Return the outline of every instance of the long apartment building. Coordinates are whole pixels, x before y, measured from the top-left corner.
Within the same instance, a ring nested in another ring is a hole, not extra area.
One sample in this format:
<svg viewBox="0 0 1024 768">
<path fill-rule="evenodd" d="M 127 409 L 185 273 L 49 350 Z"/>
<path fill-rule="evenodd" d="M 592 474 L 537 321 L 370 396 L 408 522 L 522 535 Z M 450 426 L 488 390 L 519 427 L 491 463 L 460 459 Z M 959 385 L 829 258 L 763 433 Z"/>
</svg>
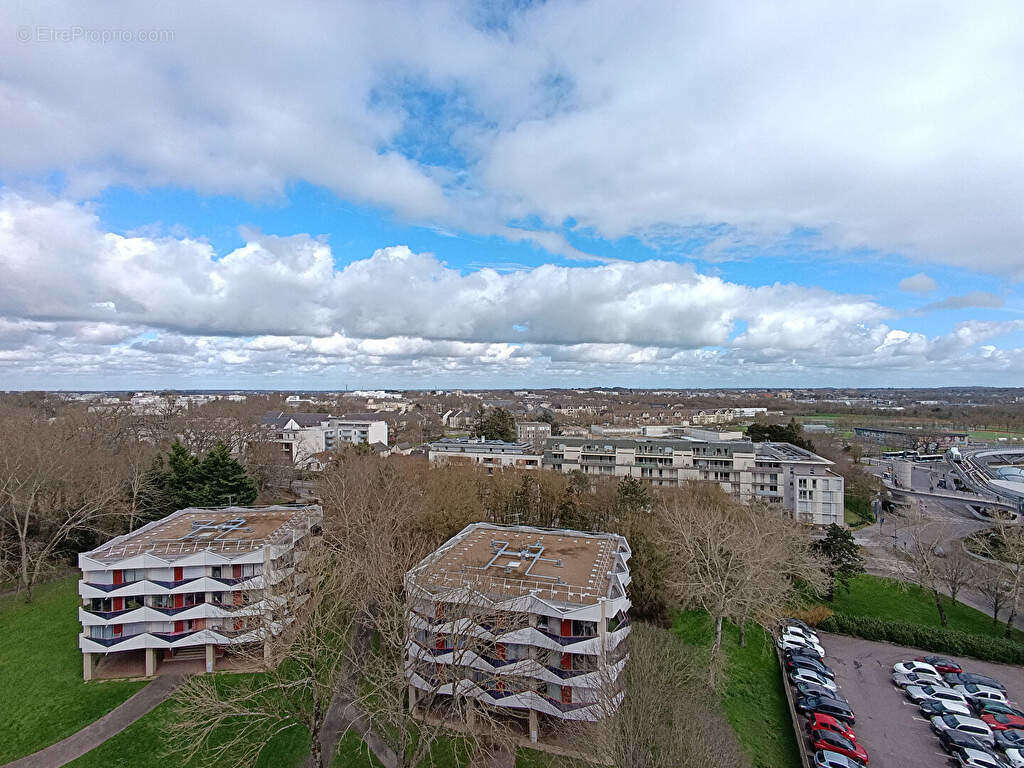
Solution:
<svg viewBox="0 0 1024 768">
<path fill-rule="evenodd" d="M 497 468 L 514 467 L 525 469 L 541 469 L 541 456 L 535 452 L 530 442 L 524 441 L 510 442 L 480 438 L 444 438 L 428 444 L 428 459 L 433 462 L 460 462 L 473 463 L 486 467 L 490 472 Z"/>
<path fill-rule="evenodd" d="M 462 695 L 498 719 L 524 720 L 531 743 L 543 743 L 543 734 L 553 726 L 568 720 L 593 722 L 615 710 L 623 694 L 617 679 L 627 659 L 629 559 L 631 554 L 627 541 L 619 535 L 472 523 L 407 573 L 405 581 L 409 603 L 407 672 L 411 706 L 443 713 L 446 700 Z"/>
<path fill-rule="evenodd" d="M 325 452 L 338 450 L 347 444 L 388 444 L 388 424 L 374 414 L 352 414 L 340 417 L 335 417 L 325 413 L 294 413 L 271 411 L 263 415 L 261 422 L 270 442 L 278 443 L 283 456 L 290 462 L 298 466 L 316 469 L 319 465 L 319 456 Z"/>
<path fill-rule="evenodd" d="M 586 437 L 553 437 L 545 441 L 543 467 L 566 473 L 578 470 L 586 474 L 619 477 L 631 476 L 646 480 L 657 486 L 679 486 L 690 481 L 716 482 L 725 491 L 744 500 L 759 499 L 779 504 L 790 511 L 798 521 L 816 525 L 844 524 L 844 478 L 830 469 L 832 462 L 811 452 L 787 443 L 755 443 L 744 439 L 710 440 L 687 436 L 668 438 L 612 438 L 590 436 Z"/>
<path fill-rule="evenodd" d="M 121 670 L 105 676 L 154 675 L 160 664 L 182 659 L 205 658 L 206 671 L 213 671 L 219 658 L 240 644 L 261 642 L 271 612 L 286 622 L 288 607 L 301 591 L 294 579 L 294 564 L 323 518 L 320 506 L 233 507 L 213 509 L 186 508 L 79 555 L 82 632 L 79 637 L 85 680 L 93 679 L 99 665 Z"/>
</svg>

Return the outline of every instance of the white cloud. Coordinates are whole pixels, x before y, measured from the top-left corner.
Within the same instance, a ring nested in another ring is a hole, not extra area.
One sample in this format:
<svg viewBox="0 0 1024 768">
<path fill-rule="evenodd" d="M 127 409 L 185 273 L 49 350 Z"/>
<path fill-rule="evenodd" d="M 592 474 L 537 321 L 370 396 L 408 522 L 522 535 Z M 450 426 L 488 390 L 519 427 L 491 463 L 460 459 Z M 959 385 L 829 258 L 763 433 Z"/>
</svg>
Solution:
<svg viewBox="0 0 1024 768">
<path fill-rule="evenodd" d="M 962 295 L 951 296 L 945 299 L 927 304 L 918 309 L 919 313 L 944 310 L 955 310 L 969 308 L 1001 308 L 1005 302 L 1003 297 L 986 291 L 974 290 Z"/>
<path fill-rule="evenodd" d="M 921 272 L 903 279 L 899 281 L 898 286 L 899 290 L 906 292 L 917 293 L 928 293 L 937 289 L 938 285 L 936 281 L 925 273 Z"/>
<path fill-rule="evenodd" d="M 272 238 L 247 231 L 247 244 L 219 259 L 205 243 L 190 239 L 123 237 L 104 231 L 89 209 L 63 201 L 35 201 L 9 193 L 0 198 L 0 368 L 10 386 L 104 386 L 179 385 L 268 386 L 318 382 L 337 387 L 339 377 L 369 377 L 372 382 L 413 385 L 460 381 L 496 385 L 524 381 L 653 381 L 750 384 L 777 382 L 833 384 L 884 370 L 888 383 L 948 382 L 949 370 L 988 382 L 1014 375 L 1024 359 L 1023 350 L 998 348 L 991 341 L 1024 330 L 1024 322 L 961 322 L 948 334 L 933 337 L 891 325 L 897 313 L 866 297 L 789 284 L 751 286 L 704 274 L 687 265 L 660 261 L 567 267 L 548 264 L 504 273 L 488 268 L 465 271 L 448 267 L 434 256 L 394 245 L 337 268 L 328 242 L 304 235 Z"/>
<path fill-rule="evenodd" d="M 1024 277 L 1022 194 L 1024 105 L 1018 97 L 1024 6 L 1016 2 L 914 4 L 694 3 L 550 2 L 513 12 L 496 28 L 482 28 L 471 4 L 438 2 L 250 3 L 243 8 L 217 3 L 84 5 L 67 1 L 21 6 L 1 19 L 0 168 L 8 180 L 63 172 L 71 192 L 87 196 L 110 184 L 188 186 L 207 193 L 280 196 L 295 179 L 326 187 L 344 198 L 391 208 L 403 217 L 448 228 L 526 238 L 566 257 L 581 255 L 557 233 L 509 227 L 535 218 L 554 228 L 569 218 L 607 238 L 727 224 L 730 241 L 769 242 L 798 228 L 820 231 L 828 243 L 903 252 L 913 257 Z M 174 39 L 163 43 L 18 43 L 16 27 L 76 27 L 91 29 L 167 29 Z M 420 87 L 442 96 L 440 114 L 421 108 L 406 93 Z M 448 154 L 464 159 L 440 168 Z"/>
</svg>

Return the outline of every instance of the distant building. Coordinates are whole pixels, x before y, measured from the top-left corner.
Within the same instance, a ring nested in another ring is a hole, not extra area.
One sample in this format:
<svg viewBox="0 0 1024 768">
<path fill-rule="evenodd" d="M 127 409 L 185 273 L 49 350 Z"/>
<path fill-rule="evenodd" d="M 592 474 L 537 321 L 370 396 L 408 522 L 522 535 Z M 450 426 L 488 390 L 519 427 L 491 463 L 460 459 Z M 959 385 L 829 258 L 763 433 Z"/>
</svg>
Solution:
<svg viewBox="0 0 1024 768">
<path fill-rule="evenodd" d="M 941 430 L 922 430 L 878 427 L 855 427 L 854 431 L 857 438 L 885 445 L 931 453 L 941 452 L 951 447 L 968 445 L 969 433 L 965 431 Z"/>
<path fill-rule="evenodd" d="M 724 491 L 743 500 L 760 499 L 782 505 L 799 521 L 815 525 L 844 524 L 844 478 L 830 469 L 832 462 L 811 452 L 786 443 L 755 443 L 742 439 L 706 439 L 690 436 L 670 438 L 646 438 L 572 437 L 558 436 L 546 440 L 543 461 L 543 467 L 566 473 L 578 470 L 586 474 L 614 477 L 630 476 L 646 480 L 657 486 L 681 486 L 694 480 L 717 483 Z"/>
<path fill-rule="evenodd" d="M 593 722 L 609 714 L 621 704 L 623 692 L 614 685 L 628 659 L 628 596 L 630 547 L 623 537 L 613 534 L 474 523 L 468 526 L 407 573 L 405 580 L 409 604 L 408 678 L 410 707 L 419 715 L 418 709 L 430 706 L 434 715 L 444 716 L 445 700 L 458 695 L 500 717 L 504 712 L 511 719 L 527 713 L 529 739 L 543 749 L 545 731 L 566 721 Z"/>
<path fill-rule="evenodd" d="M 478 464 L 487 467 L 491 472 L 495 468 L 514 467 L 526 469 L 539 469 L 541 465 L 541 456 L 533 451 L 532 446 L 526 442 L 509 442 L 479 438 L 445 438 L 428 444 L 428 457 L 431 462 L 462 462 Z"/>
<path fill-rule="evenodd" d="M 518 441 L 523 442 L 533 443 L 537 441 L 542 441 L 551 436 L 551 425 L 546 422 L 516 422 L 516 437 Z"/>
<path fill-rule="evenodd" d="M 278 611 L 297 596 L 291 576 L 296 558 L 301 556 L 302 544 L 323 518 L 320 506 L 277 506 L 256 508 L 183 509 L 79 555 L 81 605 L 78 612 L 82 628 L 78 644 L 83 653 L 83 679 L 93 679 L 102 660 L 116 658 L 122 671 L 115 676 L 154 676 L 160 663 L 204 659 L 206 671 L 214 671 L 217 661 L 237 645 L 261 643 L 265 627 L 258 622 L 271 599 Z"/>
<path fill-rule="evenodd" d="M 265 431 L 267 440 L 279 445 L 284 458 L 297 466 L 316 469 L 320 462 L 318 455 L 328 451 L 338 450 L 347 444 L 374 443 L 388 444 L 388 423 L 373 414 L 361 414 L 349 415 L 338 418 L 325 413 L 291 413 L 275 411 L 264 414 L 260 423 Z"/>
</svg>

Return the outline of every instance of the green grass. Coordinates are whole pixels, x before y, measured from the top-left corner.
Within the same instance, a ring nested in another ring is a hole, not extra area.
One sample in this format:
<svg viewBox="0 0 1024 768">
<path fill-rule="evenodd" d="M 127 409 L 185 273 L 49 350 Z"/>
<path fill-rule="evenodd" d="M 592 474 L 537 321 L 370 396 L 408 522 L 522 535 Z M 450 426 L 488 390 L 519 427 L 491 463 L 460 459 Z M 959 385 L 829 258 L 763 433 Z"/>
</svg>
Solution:
<svg viewBox="0 0 1024 768">
<path fill-rule="evenodd" d="M 974 440 L 985 441 L 994 441 L 1000 438 L 1007 438 L 1009 443 L 1013 437 L 1024 439 L 1024 433 L 1018 432 L 997 431 L 989 430 L 976 430 L 969 432 L 969 437 Z"/>
<path fill-rule="evenodd" d="M 726 624 L 723 634 L 723 647 L 726 657 L 725 680 L 721 690 L 721 698 L 726 715 L 744 749 L 757 768 L 792 768 L 799 765 L 799 754 L 784 692 L 782 677 L 770 636 L 758 627 L 748 628 L 746 647 L 739 647 L 739 628 Z M 682 612 L 675 616 L 673 630 L 689 644 L 701 647 L 710 646 L 713 636 L 712 619 L 704 612 Z"/>
<path fill-rule="evenodd" d="M 32 603 L 27 604 L 17 595 L 0 596 L 0 637 L 3 641 L 0 657 L 0 733 L 0 764 L 22 757 L 52 744 L 79 730 L 119 705 L 143 686 L 142 682 L 98 681 L 87 684 L 82 681 L 82 655 L 77 645 L 77 637 L 81 630 L 77 610 L 80 600 L 77 594 L 77 579 L 73 577 L 37 587 Z"/>
<path fill-rule="evenodd" d="M 941 626 L 938 613 L 931 595 L 917 586 L 904 584 L 897 581 L 865 574 L 852 578 L 850 593 L 837 591 L 833 602 L 830 606 L 835 612 L 850 615 L 865 616 L 937 627 Z M 1002 636 L 1004 629 L 1003 624 L 993 628 L 991 617 L 975 609 L 943 596 L 943 603 L 948 621 L 948 628 L 981 635 Z M 1014 629 L 1014 639 L 1024 640 L 1024 633 Z"/>
</svg>

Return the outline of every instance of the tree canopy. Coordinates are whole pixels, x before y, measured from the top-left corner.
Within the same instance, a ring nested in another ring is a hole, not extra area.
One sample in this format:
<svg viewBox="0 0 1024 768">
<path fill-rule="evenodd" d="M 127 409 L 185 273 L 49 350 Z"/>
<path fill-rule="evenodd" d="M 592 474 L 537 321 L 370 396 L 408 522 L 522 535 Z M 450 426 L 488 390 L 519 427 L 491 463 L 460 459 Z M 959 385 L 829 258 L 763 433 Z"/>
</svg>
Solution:
<svg viewBox="0 0 1024 768">
<path fill-rule="evenodd" d="M 201 459 L 179 442 L 172 444 L 164 470 L 163 458 L 159 457 L 150 471 L 155 489 L 151 500 L 155 508 L 167 512 L 192 506 L 207 507 L 252 504 L 258 496 L 258 490 L 255 482 L 223 443 L 219 443 Z"/>
<path fill-rule="evenodd" d="M 473 437 L 482 437 L 488 440 L 514 441 L 516 437 L 516 426 L 514 416 L 504 408 L 498 407 L 486 411 L 479 409 L 473 432 Z"/>
<path fill-rule="evenodd" d="M 850 530 L 833 523 L 826 530 L 825 538 L 813 542 L 812 549 L 824 559 L 826 573 L 830 577 L 826 589 L 826 600 L 832 601 L 836 584 L 848 592 L 851 577 L 864 572 L 864 560 Z"/>
<path fill-rule="evenodd" d="M 813 445 L 804 436 L 802 426 L 792 419 L 787 425 L 774 424 L 752 423 L 747 429 L 747 437 L 753 442 L 786 442 L 808 450 L 814 450 Z"/>
</svg>

